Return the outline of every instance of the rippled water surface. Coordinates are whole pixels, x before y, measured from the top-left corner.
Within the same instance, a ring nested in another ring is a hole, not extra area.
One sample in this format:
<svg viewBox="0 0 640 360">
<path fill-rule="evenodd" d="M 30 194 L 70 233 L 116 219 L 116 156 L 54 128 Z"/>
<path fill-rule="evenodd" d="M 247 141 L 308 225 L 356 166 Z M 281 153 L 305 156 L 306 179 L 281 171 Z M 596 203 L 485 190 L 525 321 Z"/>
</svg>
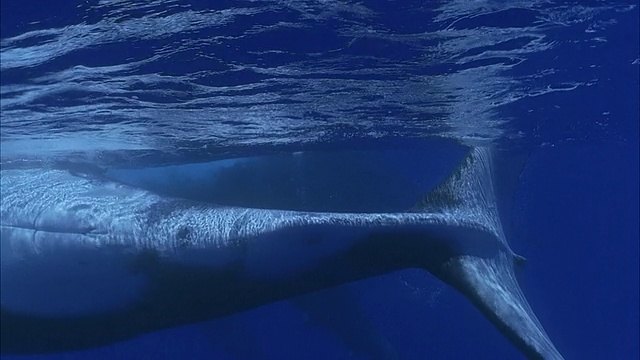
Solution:
<svg viewBox="0 0 640 360">
<path fill-rule="evenodd" d="M 347 1 L 291 1 L 182 2 L 178 1 L 105 1 L 61 2 L 58 16 L 49 14 L 37 4 L 3 3 L 1 52 L 2 161 L 45 159 L 56 157 L 88 159 L 101 164 L 141 165 L 150 163 L 203 161 L 232 148 L 287 146 L 297 148 L 317 144 L 372 142 L 400 138 L 448 137 L 472 144 L 516 141 L 536 146 L 590 136 L 597 129 L 625 138 L 608 119 L 613 109 L 595 108 L 591 119 L 573 119 L 553 112 L 542 115 L 537 103 L 543 100 L 560 110 L 569 93 L 597 94 L 608 79 L 600 77 L 603 69 L 614 65 L 631 66 L 638 58 L 609 59 L 601 53 L 618 40 L 608 35 L 620 22 L 638 13 L 634 5 L 622 3 L 556 3 L 544 1 L 351 2 Z M 544 132 L 561 122 L 560 132 Z"/>
</svg>

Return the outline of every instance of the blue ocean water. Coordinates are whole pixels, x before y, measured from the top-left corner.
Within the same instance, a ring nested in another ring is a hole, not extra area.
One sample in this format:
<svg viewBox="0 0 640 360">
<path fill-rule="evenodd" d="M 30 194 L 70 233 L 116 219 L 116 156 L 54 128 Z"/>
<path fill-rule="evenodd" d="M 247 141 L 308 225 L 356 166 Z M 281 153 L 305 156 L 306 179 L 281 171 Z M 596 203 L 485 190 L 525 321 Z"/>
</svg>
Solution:
<svg viewBox="0 0 640 360">
<path fill-rule="evenodd" d="M 278 151 L 413 148 L 432 138 L 449 139 L 469 145 L 490 144 L 528 156 L 514 200 L 512 248 L 529 259 L 520 276 L 521 285 L 547 332 L 566 359 L 638 359 L 639 351 L 638 148 L 640 43 L 637 2 L 483 1 L 161 1 L 60 1 L 47 3 L 5 0 L 1 1 L 0 60 L 1 160 L 3 164 L 61 161 L 89 163 L 104 168 L 119 169 L 206 162 L 227 157 Z M 464 298 L 425 273 L 411 269 L 256 309 L 231 317 L 158 332 L 107 347 L 80 352 L 35 356 L 2 356 L 7 359 L 147 358 L 152 359 L 419 358 L 521 358 L 519 352 Z M 180 184 L 163 183 L 166 192 Z"/>
</svg>

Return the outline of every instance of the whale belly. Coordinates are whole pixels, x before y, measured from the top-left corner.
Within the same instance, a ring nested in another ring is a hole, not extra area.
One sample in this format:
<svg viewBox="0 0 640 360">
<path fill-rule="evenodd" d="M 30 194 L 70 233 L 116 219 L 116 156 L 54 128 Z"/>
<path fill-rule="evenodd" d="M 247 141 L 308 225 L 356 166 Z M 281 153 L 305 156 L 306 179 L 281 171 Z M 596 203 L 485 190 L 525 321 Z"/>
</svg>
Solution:
<svg viewBox="0 0 640 360">
<path fill-rule="evenodd" d="M 137 271 L 135 265 L 135 255 L 122 247 L 92 245 L 92 235 L 76 233 L 56 233 L 16 227 L 2 226 L 0 236 L 1 249 L 0 274 L 0 302 L 2 309 L 16 314 L 49 317 L 60 317 L 81 316 L 114 311 L 129 306 L 142 298 L 147 282 L 145 275 Z"/>
</svg>

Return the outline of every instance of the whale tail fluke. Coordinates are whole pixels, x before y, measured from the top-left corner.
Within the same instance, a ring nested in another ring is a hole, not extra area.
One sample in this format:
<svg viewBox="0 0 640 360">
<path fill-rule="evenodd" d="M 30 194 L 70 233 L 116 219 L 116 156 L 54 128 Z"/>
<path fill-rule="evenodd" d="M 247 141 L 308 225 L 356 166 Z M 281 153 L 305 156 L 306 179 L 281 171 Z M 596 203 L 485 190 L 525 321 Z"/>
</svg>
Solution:
<svg viewBox="0 0 640 360">
<path fill-rule="evenodd" d="M 433 273 L 467 297 L 483 312 L 512 343 L 531 359 L 562 359 L 529 305 L 517 282 L 514 268 L 522 266 L 526 258 L 514 253 L 508 245 L 502 223 L 505 213 L 498 208 L 508 203 L 513 189 L 496 189 L 509 180 L 504 179 L 496 165 L 500 166 L 502 160 L 496 159 L 496 152 L 490 148 L 473 148 L 457 169 L 445 181 L 424 197 L 414 211 L 439 212 L 472 222 L 474 227 L 481 228 L 490 235 L 491 241 L 498 245 L 490 251 L 479 252 L 472 250 L 490 241 L 485 237 L 470 239 L 461 239 L 455 242 L 461 245 L 456 252 L 437 269 Z"/>
<path fill-rule="evenodd" d="M 493 258 L 481 258 L 466 256 L 461 256 L 448 264 L 449 283 L 471 300 L 478 309 L 517 347 L 530 359 L 563 359 L 551 341 L 529 305 L 517 282 L 510 260 L 506 258 L 505 253 Z"/>
</svg>

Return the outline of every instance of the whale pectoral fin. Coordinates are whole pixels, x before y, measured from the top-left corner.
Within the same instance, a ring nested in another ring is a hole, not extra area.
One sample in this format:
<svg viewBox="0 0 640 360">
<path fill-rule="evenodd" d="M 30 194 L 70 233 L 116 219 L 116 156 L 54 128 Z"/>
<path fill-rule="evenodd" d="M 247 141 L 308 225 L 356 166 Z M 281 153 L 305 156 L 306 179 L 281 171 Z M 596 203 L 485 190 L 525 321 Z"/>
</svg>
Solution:
<svg viewBox="0 0 640 360">
<path fill-rule="evenodd" d="M 496 257 L 484 258 L 464 255 L 453 258 L 443 266 L 443 271 L 440 275 L 441 279 L 448 283 L 471 300 L 478 309 L 515 345 L 530 359 L 563 359 L 551 341 L 529 305 L 517 282 L 513 269 L 511 255 L 504 253 L 498 253 Z"/>
</svg>

